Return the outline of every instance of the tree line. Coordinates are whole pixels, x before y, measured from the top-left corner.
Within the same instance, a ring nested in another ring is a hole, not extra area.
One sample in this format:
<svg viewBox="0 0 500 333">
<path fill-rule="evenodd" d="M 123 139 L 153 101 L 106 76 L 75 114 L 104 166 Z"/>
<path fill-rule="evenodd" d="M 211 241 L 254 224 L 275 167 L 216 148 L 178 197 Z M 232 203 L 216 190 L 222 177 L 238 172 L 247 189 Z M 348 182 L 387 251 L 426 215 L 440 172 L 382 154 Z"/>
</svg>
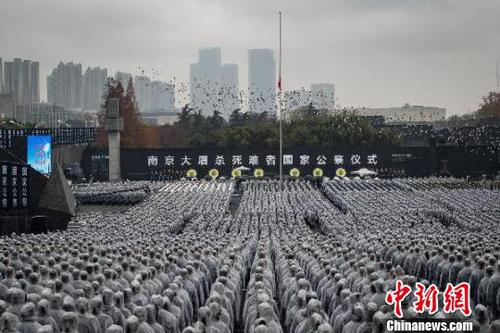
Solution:
<svg viewBox="0 0 500 333">
<path fill-rule="evenodd" d="M 257 147 L 265 149 L 276 149 L 279 144 L 279 123 L 275 117 L 265 112 L 261 113 L 242 112 L 238 109 L 232 112 L 226 122 L 219 111 L 214 111 L 212 115 L 206 116 L 186 106 L 181 111 L 178 121 L 170 125 L 159 126 L 160 140 L 163 147 L 172 148 L 215 148 L 236 148 L 234 149 Z M 399 138 L 393 133 L 385 129 L 376 129 L 364 118 L 358 117 L 347 111 L 333 114 L 325 110 L 319 110 L 310 105 L 287 113 L 287 121 L 283 121 L 283 143 L 285 147 L 310 147 L 342 145 L 352 146 L 395 145 L 399 144 Z"/>
</svg>

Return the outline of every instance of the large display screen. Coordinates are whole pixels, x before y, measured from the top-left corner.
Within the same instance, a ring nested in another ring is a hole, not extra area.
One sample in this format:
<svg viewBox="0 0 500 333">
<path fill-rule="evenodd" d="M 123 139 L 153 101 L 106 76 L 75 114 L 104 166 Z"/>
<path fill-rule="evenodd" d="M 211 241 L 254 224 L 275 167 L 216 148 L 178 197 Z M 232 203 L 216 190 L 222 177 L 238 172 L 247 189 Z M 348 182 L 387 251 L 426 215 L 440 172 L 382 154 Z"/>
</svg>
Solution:
<svg viewBox="0 0 500 333">
<path fill-rule="evenodd" d="M 51 172 L 51 167 L 52 163 L 51 158 L 52 151 L 51 142 L 51 136 L 27 136 L 27 161 L 30 166 L 39 172 L 48 176 Z"/>
</svg>

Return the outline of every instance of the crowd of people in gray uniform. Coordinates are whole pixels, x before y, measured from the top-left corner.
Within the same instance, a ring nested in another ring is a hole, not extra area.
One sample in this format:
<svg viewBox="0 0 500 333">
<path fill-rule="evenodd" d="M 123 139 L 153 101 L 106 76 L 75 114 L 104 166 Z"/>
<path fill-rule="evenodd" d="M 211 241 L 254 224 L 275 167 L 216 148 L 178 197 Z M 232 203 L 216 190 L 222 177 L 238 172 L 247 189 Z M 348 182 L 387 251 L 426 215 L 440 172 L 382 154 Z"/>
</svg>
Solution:
<svg viewBox="0 0 500 333">
<path fill-rule="evenodd" d="M 478 332 L 500 332 L 500 192 L 470 185 L 462 181 L 428 178 L 417 180 L 390 180 L 328 181 L 323 184 L 323 192 L 307 182 L 287 180 L 281 188 L 279 181 L 248 181 L 242 184 L 243 195 L 237 209 L 231 213 L 229 207 L 235 184 L 231 181 L 177 181 L 159 186 L 143 201 L 120 213 L 80 214 L 70 230 L 45 234 L 14 235 L 0 238 L 0 332 L 41 333 L 57 332 L 102 333 L 282 333 L 346 333 L 386 331 L 385 321 L 395 318 L 393 310 L 385 301 L 387 291 L 393 290 L 398 279 L 413 288 L 418 281 L 426 285 L 437 284 L 442 292 L 447 283 L 470 282 L 472 315 L 466 318 L 459 312 L 445 313 L 441 307 L 434 315 L 416 313 L 412 306 L 414 296 L 410 295 L 403 303 L 404 318 L 445 318 L 470 321 Z"/>
<path fill-rule="evenodd" d="M 159 188 L 163 185 L 156 183 L 151 183 L 144 181 L 125 181 L 118 183 L 101 182 L 85 183 L 77 183 L 71 186 L 76 200 L 80 204 L 93 204 L 116 205 L 130 205 L 138 203 L 146 199 L 151 191 Z"/>
</svg>

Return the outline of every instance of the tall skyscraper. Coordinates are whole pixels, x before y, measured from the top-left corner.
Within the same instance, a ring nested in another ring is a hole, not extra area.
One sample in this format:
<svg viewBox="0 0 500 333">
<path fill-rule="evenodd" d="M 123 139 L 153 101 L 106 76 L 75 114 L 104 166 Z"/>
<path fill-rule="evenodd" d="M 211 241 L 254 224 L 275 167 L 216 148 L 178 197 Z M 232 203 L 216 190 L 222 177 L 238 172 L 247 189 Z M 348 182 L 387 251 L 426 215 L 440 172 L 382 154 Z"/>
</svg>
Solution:
<svg viewBox="0 0 500 333">
<path fill-rule="evenodd" d="M 23 60 L 19 58 L 15 58 L 12 62 L 5 62 L 3 69 L 3 83 L 2 92 L 7 93 L 13 92 L 15 100 L 17 105 L 29 105 L 35 102 L 39 102 L 39 63 L 28 60 Z"/>
<path fill-rule="evenodd" d="M 82 90 L 83 86 L 82 81 L 82 68 L 81 64 L 75 64 L 71 62 L 65 64 L 60 62 L 58 66 L 52 70 L 51 74 L 47 78 L 47 92 L 48 102 L 72 109 L 81 109 L 83 101 L 82 94 Z"/>
<path fill-rule="evenodd" d="M 267 112 L 271 115 L 274 115 L 276 111 L 276 65 L 273 50 L 269 49 L 248 49 L 248 89 L 249 111 L 258 113 Z"/>
<path fill-rule="evenodd" d="M 234 64 L 222 64 L 221 57 L 221 47 L 200 48 L 199 53 L 198 62 L 190 65 L 190 94 L 191 106 L 200 111 L 206 116 L 211 115 L 214 111 L 218 111 L 227 119 L 230 113 L 239 107 L 238 84 L 238 65 Z"/>
<path fill-rule="evenodd" d="M 0 58 L 0 93 L 4 92 L 3 91 L 4 81 L 4 72 L 3 61 L 1 57 Z"/>
<path fill-rule="evenodd" d="M 21 97 L 22 101 L 21 104 L 24 105 L 30 105 L 31 103 L 32 92 L 31 77 L 31 61 L 29 60 L 23 60 L 21 66 L 21 78 L 22 90 Z"/>
<path fill-rule="evenodd" d="M 14 91 L 13 86 L 14 65 L 13 62 L 5 62 L 4 65 L 4 77 L 2 93 L 9 93 Z"/>
<path fill-rule="evenodd" d="M 135 76 L 134 88 L 135 90 L 135 95 L 139 111 L 144 113 L 151 112 L 151 80 L 146 76 Z"/>
<path fill-rule="evenodd" d="M 328 83 L 318 83 L 311 85 L 311 102 L 313 106 L 319 109 L 334 109 L 335 105 L 335 89 L 334 84 Z"/>
<path fill-rule="evenodd" d="M 22 103 L 22 59 L 20 58 L 14 58 L 9 87 L 9 91 L 13 92 L 15 98 L 16 104 L 21 105 Z"/>
<path fill-rule="evenodd" d="M 201 101 L 202 97 L 202 90 L 201 80 L 199 72 L 199 68 L 198 63 L 191 63 L 190 66 L 190 105 L 191 107 L 199 109 L 202 105 Z"/>
<path fill-rule="evenodd" d="M 151 112 L 172 112 L 174 109 L 174 105 L 175 101 L 174 96 L 175 87 L 173 84 L 169 84 L 165 82 L 157 81 L 153 81 L 151 84 Z"/>
<path fill-rule="evenodd" d="M 236 109 L 240 108 L 239 93 L 239 85 L 238 64 L 223 64 L 222 67 L 222 82 L 221 89 L 220 93 L 222 100 L 224 106 L 222 111 L 224 119 L 228 119 L 231 113 Z"/>
<path fill-rule="evenodd" d="M 39 103 L 40 101 L 40 69 L 39 62 L 31 62 L 31 101 L 34 103 Z"/>
<path fill-rule="evenodd" d="M 202 78 L 208 81 L 215 81 L 220 78 L 221 58 L 221 47 L 206 47 L 208 48 L 203 48 L 199 50 L 199 59 L 198 64 L 201 71 L 200 72 Z"/>
<path fill-rule="evenodd" d="M 132 74 L 130 73 L 123 72 L 117 71 L 115 74 L 115 80 L 121 83 L 122 86 L 124 90 L 126 90 L 129 82 L 132 78 Z"/>
<path fill-rule="evenodd" d="M 199 57 L 197 63 L 191 64 L 190 69 L 190 94 L 192 107 L 201 111 L 204 115 L 208 115 L 212 114 L 214 110 L 221 111 L 222 105 L 219 105 L 217 98 L 217 94 L 221 83 L 221 47 L 210 47 L 208 48 L 203 48 L 199 50 Z"/>
<path fill-rule="evenodd" d="M 88 67 L 85 72 L 83 76 L 83 108 L 86 110 L 99 110 L 102 103 L 102 97 L 106 90 L 107 73 L 107 69 L 104 68 L 102 69 L 98 67 L 92 68 Z"/>
</svg>

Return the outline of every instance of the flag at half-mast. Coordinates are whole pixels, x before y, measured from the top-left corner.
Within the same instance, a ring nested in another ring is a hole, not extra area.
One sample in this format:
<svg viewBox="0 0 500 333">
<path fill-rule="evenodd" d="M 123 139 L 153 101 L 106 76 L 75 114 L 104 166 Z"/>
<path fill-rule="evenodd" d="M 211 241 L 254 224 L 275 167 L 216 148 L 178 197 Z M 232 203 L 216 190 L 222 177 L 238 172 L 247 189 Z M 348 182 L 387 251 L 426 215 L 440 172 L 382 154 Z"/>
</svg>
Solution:
<svg viewBox="0 0 500 333">
<path fill-rule="evenodd" d="M 281 16 L 282 14 L 280 10 L 279 15 L 279 57 L 278 76 L 279 76 L 277 85 L 280 92 L 282 91 L 282 86 L 281 67 L 282 48 L 281 26 Z"/>
</svg>

